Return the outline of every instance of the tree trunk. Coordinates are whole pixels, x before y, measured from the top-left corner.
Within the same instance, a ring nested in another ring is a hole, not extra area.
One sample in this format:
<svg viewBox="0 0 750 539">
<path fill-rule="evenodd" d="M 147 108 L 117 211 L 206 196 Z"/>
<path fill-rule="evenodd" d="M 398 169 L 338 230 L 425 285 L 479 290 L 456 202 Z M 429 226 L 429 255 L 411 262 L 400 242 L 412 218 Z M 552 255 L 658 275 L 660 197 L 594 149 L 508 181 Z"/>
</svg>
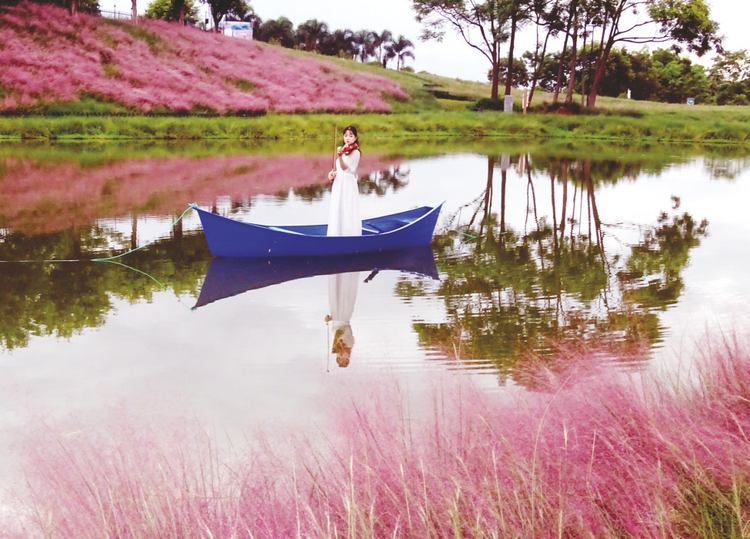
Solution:
<svg viewBox="0 0 750 539">
<path fill-rule="evenodd" d="M 485 191 L 484 210 L 484 215 L 480 223 L 480 228 L 479 237 L 482 238 L 485 224 L 489 221 L 489 217 L 491 212 L 493 189 L 493 182 L 495 162 L 495 156 L 488 156 L 487 186 Z"/>
<path fill-rule="evenodd" d="M 586 32 L 587 24 L 586 22 L 583 29 L 583 43 L 581 49 L 581 63 L 582 67 L 581 80 L 581 105 L 582 107 L 586 105 L 586 90 L 585 88 L 587 71 L 585 61 L 585 56 L 586 40 L 587 36 Z"/>
<path fill-rule="evenodd" d="M 505 221 L 506 199 L 507 169 L 501 169 L 501 206 L 500 229 L 501 233 L 503 234 L 502 239 L 505 239 L 506 226 Z"/>
<path fill-rule="evenodd" d="M 572 101 L 573 92 L 575 81 L 575 76 L 577 61 L 577 37 L 578 33 L 577 20 L 577 15 L 574 25 L 572 43 L 572 47 L 570 69 L 570 73 L 565 103 L 571 103 Z"/>
<path fill-rule="evenodd" d="M 567 50 L 567 46 L 569 35 L 569 28 L 567 30 L 561 55 L 560 55 L 558 72 L 553 100 L 554 103 L 558 102 L 561 84 L 564 65 L 564 61 Z"/>
<path fill-rule="evenodd" d="M 598 85 L 604 73 L 606 67 L 606 63 L 613 44 L 612 40 L 609 41 L 605 51 L 603 51 L 601 56 L 597 62 L 597 66 L 591 86 L 589 94 L 588 103 L 588 107 L 594 107 L 596 102 Z"/>
<path fill-rule="evenodd" d="M 593 107 L 596 101 L 598 89 L 598 85 L 605 71 L 607 61 L 614 44 L 618 26 L 625 4 L 624 0 L 620 5 L 616 13 L 614 13 L 611 20 L 609 21 L 611 25 L 609 35 L 606 46 L 601 47 L 600 55 L 597 61 L 597 65 L 589 94 L 588 106 Z M 604 43 L 604 27 L 602 30 L 602 46 Z M 605 27 L 607 21 L 605 19 Z"/>
<path fill-rule="evenodd" d="M 568 41 L 577 10 L 577 2 L 575 2 L 570 6 L 571 11 L 566 26 L 564 43 L 562 52 L 560 57 L 560 61 L 553 102 L 557 102 L 558 101 L 561 85 L 565 55 L 567 50 Z"/>
<path fill-rule="evenodd" d="M 499 62 L 497 50 L 497 45 L 495 45 L 495 51 L 493 51 L 492 74 L 491 99 L 498 99 L 499 87 Z"/>
<path fill-rule="evenodd" d="M 212 7 L 211 12 L 212 17 L 214 24 L 214 32 L 216 33 L 220 33 L 219 24 L 222 17 L 223 16 L 219 14 L 214 12 L 213 8 Z"/>
<path fill-rule="evenodd" d="M 511 16 L 511 30 L 508 61 L 508 68 L 506 72 L 506 80 L 505 95 L 511 95 L 511 90 L 513 74 L 513 64 L 514 46 L 516 27 L 516 18 L 515 6 L 513 13 Z"/>
<path fill-rule="evenodd" d="M 131 5 L 132 20 L 135 24 L 137 21 L 137 0 L 132 0 Z"/>
<path fill-rule="evenodd" d="M 540 59 L 538 59 L 532 80 L 532 82 L 528 100 L 528 105 L 530 106 L 532 101 L 539 74 L 545 62 L 546 50 L 548 42 L 551 32 L 551 27 L 547 33 L 542 50 Z"/>
<path fill-rule="evenodd" d="M 563 238 L 564 237 L 566 222 L 567 203 L 568 193 L 568 169 L 567 162 L 562 162 L 561 165 L 560 176 L 560 180 L 563 186 L 563 195 L 560 228 L 560 237 Z"/>
</svg>

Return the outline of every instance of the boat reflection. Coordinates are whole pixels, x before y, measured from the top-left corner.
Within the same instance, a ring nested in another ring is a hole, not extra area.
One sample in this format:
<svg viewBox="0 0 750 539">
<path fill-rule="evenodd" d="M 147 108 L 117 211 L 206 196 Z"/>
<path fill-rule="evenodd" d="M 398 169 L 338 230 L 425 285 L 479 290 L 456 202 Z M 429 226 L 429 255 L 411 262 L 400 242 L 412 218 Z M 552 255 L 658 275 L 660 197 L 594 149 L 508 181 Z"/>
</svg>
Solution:
<svg viewBox="0 0 750 539">
<path fill-rule="evenodd" d="M 248 291 L 307 277 L 326 275 L 333 275 L 368 271 L 372 272 L 369 279 L 376 273 L 383 270 L 394 270 L 416 274 L 437 279 L 438 276 L 431 247 L 425 246 L 397 251 L 337 256 L 258 258 L 215 258 L 211 260 L 197 302 L 193 308 L 201 307 L 222 299 L 241 294 Z"/>
</svg>

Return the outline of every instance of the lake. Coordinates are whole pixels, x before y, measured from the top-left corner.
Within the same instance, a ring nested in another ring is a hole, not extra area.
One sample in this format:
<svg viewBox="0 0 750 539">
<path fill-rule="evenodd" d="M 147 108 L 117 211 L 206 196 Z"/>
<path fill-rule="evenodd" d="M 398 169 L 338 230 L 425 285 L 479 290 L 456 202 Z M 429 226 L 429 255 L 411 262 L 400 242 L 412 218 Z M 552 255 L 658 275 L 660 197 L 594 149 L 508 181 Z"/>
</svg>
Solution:
<svg viewBox="0 0 750 539">
<path fill-rule="evenodd" d="M 211 259 L 195 211 L 171 225 L 191 203 L 240 220 L 274 225 L 325 223 L 330 192 L 324 178 L 331 160 L 318 145 L 288 146 L 283 151 L 230 145 L 5 145 L 0 156 L 0 364 L 0 424 L 6 440 L 16 440 L 28 420 L 93 422 L 105 411 L 122 408 L 141 414 L 193 417 L 232 437 L 260 427 L 274 429 L 325 422 L 331 395 L 346 386 L 354 403 L 359 390 L 395 378 L 415 400 L 441 376 L 461 376 L 490 392 L 544 391 L 528 366 L 564 369 L 560 351 L 594 350 L 597 358 L 627 372 L 686 369 L 705 335 L 742 329 L 748 318 L 750 244 L 746 205 L 750 197 L 750 162 L 742 149 L 634 148 L 597 145 L 529 146 L 498 142 L 464 147 L 421 143 L 402 148 L 364 149 L 360 184 L 362 216 L 367 217 L 445 202 L 431 250 L 399 260 L 377 260 L 353 273 L 330 276 L 326 267 L 307 277 L 298 268 L 273 261 L 228 270 L 234 288 L 203 303 L 199 299 L 222 263 Z M 349 319 L 337 326 L 326 319 L 336 301 Z M 86 261 L 140 248 L 112 263 Z"/>
</svg>

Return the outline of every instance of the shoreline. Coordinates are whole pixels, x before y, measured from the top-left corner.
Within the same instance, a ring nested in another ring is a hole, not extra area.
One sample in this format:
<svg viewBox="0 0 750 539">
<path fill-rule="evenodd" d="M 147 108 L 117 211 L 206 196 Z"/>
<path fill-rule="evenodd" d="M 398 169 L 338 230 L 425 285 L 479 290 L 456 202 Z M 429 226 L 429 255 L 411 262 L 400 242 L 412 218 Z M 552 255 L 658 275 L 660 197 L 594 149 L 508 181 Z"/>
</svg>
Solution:
<svg viewBox="0 0 750 539">
<path fill-rule="evenodd" d="M 369 140 L 417 139 L 438 140 L 452 139 L 483 140 L 489 139 L 586 141 L 619 143 L 670 144 L 747 145 L 750 141 L 750 114 L 704 111 L 679 114 L 670 111 L 639 113 L 642 117 L 633 117 L 633 111 L 606 109 L 595 115 L 569 115 L 529 113 L 505 114 L 501 112 L 447 111 L 412 113 L 342 115 L 334 114 L 267 115 L 254 117 L 146 116 L 0 116 L 0 141 L 118 141 L 167 140 L 240 140 L 244 141 L 331 140 L 333 126 L 356 123 Z"/>
</svg>

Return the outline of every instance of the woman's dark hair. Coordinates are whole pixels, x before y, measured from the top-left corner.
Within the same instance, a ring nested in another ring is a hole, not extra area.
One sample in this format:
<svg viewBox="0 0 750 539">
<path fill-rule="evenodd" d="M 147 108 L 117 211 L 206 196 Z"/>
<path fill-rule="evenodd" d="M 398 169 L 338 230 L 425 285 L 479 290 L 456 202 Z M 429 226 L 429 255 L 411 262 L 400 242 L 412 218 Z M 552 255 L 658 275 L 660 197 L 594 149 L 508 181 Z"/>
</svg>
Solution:
<svg viewBox="0 0 750 539">
<path fill-rule="evenodd" d="M 343 129 L 342 134 L 346 132 L 347 131 L 351 131 L 354 136 L 355 136 L 356 142 L 358 142 L 358 135 L 356 127 L 352 125 L 349 125 Z"/>
</svg>

